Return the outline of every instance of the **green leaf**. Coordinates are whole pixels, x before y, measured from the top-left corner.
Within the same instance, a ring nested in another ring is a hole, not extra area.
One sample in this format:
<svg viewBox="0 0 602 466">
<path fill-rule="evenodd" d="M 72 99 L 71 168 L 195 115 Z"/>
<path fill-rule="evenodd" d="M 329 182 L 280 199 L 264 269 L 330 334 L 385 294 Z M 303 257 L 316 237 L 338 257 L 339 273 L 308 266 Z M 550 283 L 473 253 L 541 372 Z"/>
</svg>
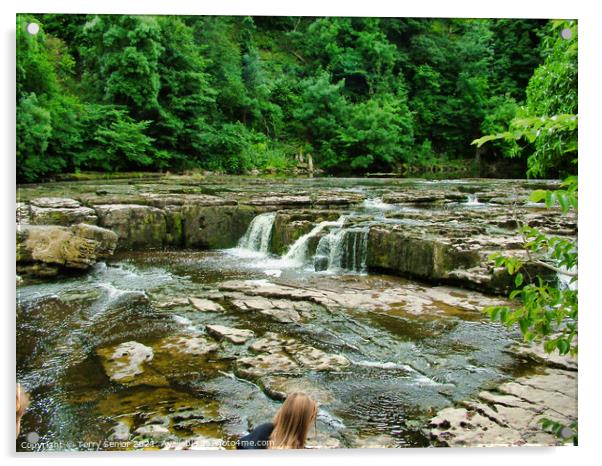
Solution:
<svg viewBox="0 0 602 466">
<path fill-rule="evenodd" d="M 556 344 L 559 351 L 561 355 L 568 353 L 570 346 L 569 342 L 565 339 L 558 339 Z"/>
<path fill-rule="evenodd" d="M 520 287 L 522 284 L 524 279 L 523 274 L 519 272 L 519 273 L 516 274 L 515 281 L 515 285 L 516 287 Z"/>
<path fill-rule="evenodd" d="M 540 202 L 544 200 L 545 200 L 547 191 L 545 190 L 538 190 L 534 191 L 530 194 L 529 199 L 533 202 Z"/>
</svg>

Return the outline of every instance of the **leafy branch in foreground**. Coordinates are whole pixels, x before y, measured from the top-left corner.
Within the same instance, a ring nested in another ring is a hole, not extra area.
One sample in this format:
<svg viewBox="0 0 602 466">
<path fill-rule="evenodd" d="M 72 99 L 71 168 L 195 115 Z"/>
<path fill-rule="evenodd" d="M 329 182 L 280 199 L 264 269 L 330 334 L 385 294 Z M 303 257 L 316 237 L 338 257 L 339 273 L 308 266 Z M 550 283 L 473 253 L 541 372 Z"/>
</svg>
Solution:
<svg viewBox="0 0 602 466">
<path fill-rule="evenodd" d="M 520 230 L 523 238 L 528 260 L 512 256 L 506 257 L 499 253 L 492 254 L 489 258 L 496 267 L 504 267 L 510 275 L 514 276 L 514 289 L 510 294 L 510 299 L 517 300 L 521 303 L 517 307 L 505 306 L 493 306 L 485 309 L 492 319 L 510 327 L 517 325 L 520 329 L 525 341 L 532 342 L 542 341 L 546 352 L 550 353 L 556 350 L 562 355 L 569 354 L 576 357 L 578 351 L 577 336 L 578 306 L 577 274 L 578 260 L 577 245 L 575 239 L 544 234 L 535 228 L 521 225 Z M 563 183 L 564 190 L 553 191 L 535 191 L 531 196 L 532 202 L 544 200 L 548 208 L 558 205 L 564 214 L 577 207 L 577 178 L 573 177 Z M 566 283 L 557 284 L 539 276 L 531 277 L 525 266 L 527 262 L 544 267 L 566 278 Z"/>
</svg>

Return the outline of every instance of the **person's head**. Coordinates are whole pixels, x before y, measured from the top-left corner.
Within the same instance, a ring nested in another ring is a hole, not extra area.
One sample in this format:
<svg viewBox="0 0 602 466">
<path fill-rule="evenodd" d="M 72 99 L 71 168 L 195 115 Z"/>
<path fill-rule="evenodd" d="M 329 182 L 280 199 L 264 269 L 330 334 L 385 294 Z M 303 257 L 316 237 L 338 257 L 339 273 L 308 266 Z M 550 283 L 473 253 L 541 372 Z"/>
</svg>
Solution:
<svg viewBox="0 0 602 466">
<path fill-rule="evenodd" d="M 270 449 L 295 449 L 304 448 L 309 430 L 312 424 L 316 420 L 318 408 L 316 402 L 307 395 L 303 393 L 297 392 L 289 395 L 276 415 L 273 420 L 274 428 L 270 437 Z"/>
<path fill-rule="evenodd" d="M 16 388 L 16 436 L 18 437 L 20 431 L 20 427 L 21 419 L 25 413 L 29 405 L 29 398 L 27 394 L 23 389 L 20 384 L 17 383 Z"/>
</svg>

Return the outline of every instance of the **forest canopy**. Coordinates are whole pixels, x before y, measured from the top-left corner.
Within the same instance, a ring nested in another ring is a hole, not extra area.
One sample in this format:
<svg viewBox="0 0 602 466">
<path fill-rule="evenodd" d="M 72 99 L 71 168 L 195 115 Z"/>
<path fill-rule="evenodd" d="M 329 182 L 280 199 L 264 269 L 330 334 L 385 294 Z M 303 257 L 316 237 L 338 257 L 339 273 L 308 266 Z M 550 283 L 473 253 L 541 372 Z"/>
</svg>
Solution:
<svg viewBox="0 0 602 466">
<path fill-rule="evenodd" d="M 510 158 L 526 168 L 529 155 L 546 150 L 547 163 L 529 175 L 552 177 L 576 171 L 555 148 L 553 137 L 519 148 L 515 142 L 502 139 L 478 148 L 470 143 L 479 137 L 508 130 L 512 122 L 524 115 L 577 114 L 577 45 L 560 37 L 558 22 L 520 19 L 455 19 L 159 16 L 24 14 L 17 16 L 17 181 L 24 182 L 47 180 L 60 173 L 88 171 L 176 171 L 200 169 L 239 174 L 253 171 L 288 172 L 301 154 L 312 154 L 314 165 L 328 174 L 341 175 L 375 172 L 402 173 L 436 167 L 473 167 L 483 161 L 493 162 Z M 41 27 L 37 34 L 28 33 L 27 25 L 33 22 Z"/>
</svg>

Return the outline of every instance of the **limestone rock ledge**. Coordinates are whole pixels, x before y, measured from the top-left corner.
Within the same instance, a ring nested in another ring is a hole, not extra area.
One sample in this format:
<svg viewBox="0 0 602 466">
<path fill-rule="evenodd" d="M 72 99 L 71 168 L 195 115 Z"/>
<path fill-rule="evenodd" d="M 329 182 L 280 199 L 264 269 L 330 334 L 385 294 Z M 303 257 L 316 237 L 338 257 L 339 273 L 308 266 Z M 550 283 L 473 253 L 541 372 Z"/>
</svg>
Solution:
<svg viewBox="0 0 602 466">
<path fill-rule="evenodd" d="M 18 228 L 16 238 L 16 257 L 18 273 L 40 276 L 55 276 L 63 269 L 87 270 L 99 260 L 109 258 L 113 253 L 117 244 L 117 235 L 110 230 L 83 223 L 69 227 L 54 225 L 22 225 Z"/>
<path fill-rule="evenodd" d="M 550 368 L 544 374 L 524 377 L 502 384 L 495 390 L 482 391 L 475 400 L 465 401 L 461 406 L 444 408 L 431 419 L 425 432 L 436 444 L 449 447 L 468 446 L 516 446 L 531 445 L 550 446 L 563 444 L 562 440 L 543 430 L 539 422 L 543 417 L 568 425 L 577 420 L 577 372 Z"/>
</svg>

